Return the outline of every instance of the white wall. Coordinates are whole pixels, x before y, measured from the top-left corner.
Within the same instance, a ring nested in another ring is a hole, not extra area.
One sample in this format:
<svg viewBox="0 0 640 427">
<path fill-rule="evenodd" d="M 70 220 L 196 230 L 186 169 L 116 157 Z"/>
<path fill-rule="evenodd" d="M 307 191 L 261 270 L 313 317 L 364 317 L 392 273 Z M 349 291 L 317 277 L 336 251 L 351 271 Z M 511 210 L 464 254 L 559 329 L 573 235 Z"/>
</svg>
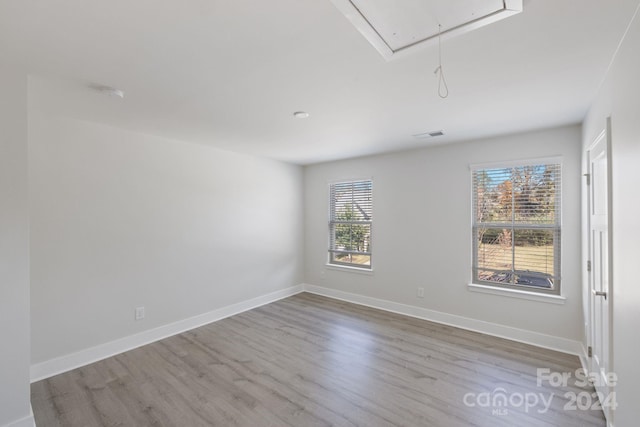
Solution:
<svg viewBox="0 0 640 427">
<path fill-rule="evenodd" d="M 497 324 L 570 340 L 575 344 L 583 337 L 581 323 L 582 315 L 580 261 L 580 126 L 571 126 L 554 129 L 351 160 L 312 165 L 305 168 L 305 228 L 306 248 L 305 281 L 310 284 Z M 471 292 L 466 288 L 471 276 L 471 187 L 469 164 L 543 157 L 563 156 L 563 208 L 562 293 L 566 298 L 566 305 L 560 305 Z M 374 218 L 373 233 L 373 275 L 325 269 L 327 257 L 328 183 L 335 180 L 373 177 Z M 416 298 L 417 287 L 426 287 L 425 299 Z"/>
<path fill-rule="evenodd" d="M 27 79 L 26 74 L 0 67 L 0 332 L 0 425 L 24 426 L 33 425 L 30 413 L 29 365 L 30 356 L 29 307 L 29 248 L 27 148 Z"/>
<path fill-rule="evenodd" d="M 218 150 L 209 147 L 152 137 L 97 124 L 56 117 L 30 107 L 29 134 L 30 148 L 32 362 L 37 364 L 138 333 L 302 283 L 302 169 L 296 166 Z M 134 309 L 138 306 L 146 306 L 146 320 L 134 322 Z"/>
<path fill-rule="evenodd" d="M 640 415 L 638 384 L 640 380 L 640 368 L 638 362 L 640 351 L 638 328 L 640 324 L 640 288 L 638 284 L 638 264 L 640 257 L 640 187 L 639 165 L 640 160 L 640 17 L 636 14 L 604 84 L 586 118 L 583 127 L 583 141 L 585 149 L 605 126 L 606 117 L 611 116 L 612 136 L 611 156 L 612 168 L 612 194 L 613 292 L 611 296 L 613 310 L 613 358 L 612 369 L 620 379 L 615 389 L 619 406 L 614 413 L 613 421 L 616 427 L 636 426 Z"/>
</svg>

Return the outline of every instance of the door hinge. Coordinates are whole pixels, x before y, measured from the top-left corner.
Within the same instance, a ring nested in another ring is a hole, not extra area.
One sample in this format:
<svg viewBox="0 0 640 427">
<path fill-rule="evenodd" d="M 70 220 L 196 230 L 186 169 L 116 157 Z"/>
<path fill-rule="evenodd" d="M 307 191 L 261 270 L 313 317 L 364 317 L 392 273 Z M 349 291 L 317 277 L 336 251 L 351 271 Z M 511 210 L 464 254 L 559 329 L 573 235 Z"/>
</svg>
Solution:
<svg viewBox="0 0 640 427">
<path fill-rule="evenodd" d="M 592 267 L 591 260 L 588 260 L 587 263 L 587 271 L 590 272 L 592 271 Z"/>
<path fill-rule="evenodd" d="M 588 357 L 590 357 L 590 359 L 593 355 L 593 351 L 592 346 L 588 346 L 587 353 L 588 351 Z"/>
<path fill-rule="evenodd" d="M 589 185 L 590 185 L 590 174 L 588 173 L 582 175 L 586 177 L 586 184 Z"/>
</svg>

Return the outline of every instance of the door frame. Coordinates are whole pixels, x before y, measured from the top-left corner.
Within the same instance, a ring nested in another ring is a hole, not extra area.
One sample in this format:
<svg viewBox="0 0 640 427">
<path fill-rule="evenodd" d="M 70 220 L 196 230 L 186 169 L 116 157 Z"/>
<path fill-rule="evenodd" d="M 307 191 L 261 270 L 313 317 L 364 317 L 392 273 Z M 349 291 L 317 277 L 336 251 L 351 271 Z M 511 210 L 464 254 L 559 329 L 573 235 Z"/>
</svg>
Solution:
<svg viewBox="0 0 640 427">
<path fill-rule="evenodd" d="M 608 313 L 608 372 L 615 372 L 613 354 L 613 314 L 615 299 L 613 292 L 613 259 L 612 228 L 612 169 L 611 144 L 612 140 L 611 127 L 611 117 L 606 118 L 606 127 L 593 139 L 585 150 L 586 166 L 587 171 L 585 175 L 587 179 L 583 182 L 587 201 L 582 205 L 586 213 L 583 217 L 586 221 L 586 225 L 583 229 L 583 237 L 586 247 L 585 267 L 591 262 L 593 243 L 591 239 L 591 205 L 592 201 L 591 184 L 591 152 L 604 137 L 605 149 L 607 156 L 607 216 L 608 238 L 606 243 L 608 247 L 608 282 L 607 297 L 609 306 Z M 588 350 L 593 347 L 595 329 L 592 323 L 593 317 L 593 298 L 591 294 L 592 276 L 593 269 L 585 268 L 584 295 L 583 300 L 587 305 L 585 312 L 585 336 Z M 595 373 L 593 367 L 593 359 L 588 351 L 586 355 L 586 368 L 591 379 Z M 607 425 L 613 425 L 614 411 L 608 411 Z"/>
</svg>

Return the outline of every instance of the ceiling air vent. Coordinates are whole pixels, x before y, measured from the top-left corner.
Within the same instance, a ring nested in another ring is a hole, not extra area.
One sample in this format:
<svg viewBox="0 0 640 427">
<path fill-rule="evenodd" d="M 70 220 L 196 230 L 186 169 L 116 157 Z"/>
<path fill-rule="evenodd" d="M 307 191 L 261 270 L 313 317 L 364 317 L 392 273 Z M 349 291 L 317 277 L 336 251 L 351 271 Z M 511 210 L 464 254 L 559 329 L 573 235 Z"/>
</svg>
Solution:
<svg viewBox="0 0 640 427">
<path fill-rule="evenodd" d="M 389 60 L 397 55 L 411 52 L 432 42 L 436 42 L 439 34 L 445 39 L 476 29 L 522 12 L 523 8 L 523 0 L 398 0 L 394 1 L 382 0 L 330 0 L 379 52 L 385 59 Z"/>
<path fill-rule="evenodd" d="M 436 131 L 428 132 L 412 135 L 416 138 L 421 139 L 423 139 L 435 137 L 442 136 L 444 135 L 444 131 L 440 130 Z"/>
</svg>

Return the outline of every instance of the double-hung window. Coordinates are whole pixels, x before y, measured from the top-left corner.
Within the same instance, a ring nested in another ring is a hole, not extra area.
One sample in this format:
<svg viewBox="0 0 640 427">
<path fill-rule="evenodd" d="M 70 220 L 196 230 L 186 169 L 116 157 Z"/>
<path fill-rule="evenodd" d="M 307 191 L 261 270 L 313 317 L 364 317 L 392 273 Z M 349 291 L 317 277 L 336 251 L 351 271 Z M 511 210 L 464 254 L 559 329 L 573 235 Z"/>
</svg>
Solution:
<svg viewBox="0 0 640 427">
<path fill-rule="evenodd" d="M 561 165 L 559 159 L 547 159 L 510 165 L 486 167 L 482 166 L 472 166 L 473 195 L 473 282 L 491 286 L 555 294 L 560 294 L 561 212 Z"/>
<path fill-rule="evenodd" d="M 357 180 L 330 184 L 329 193 L 329 264 L 347 266 L 371 270 L 371 240 L 373 207 L 372 202 L 372 180 Z"/>
</svg>

